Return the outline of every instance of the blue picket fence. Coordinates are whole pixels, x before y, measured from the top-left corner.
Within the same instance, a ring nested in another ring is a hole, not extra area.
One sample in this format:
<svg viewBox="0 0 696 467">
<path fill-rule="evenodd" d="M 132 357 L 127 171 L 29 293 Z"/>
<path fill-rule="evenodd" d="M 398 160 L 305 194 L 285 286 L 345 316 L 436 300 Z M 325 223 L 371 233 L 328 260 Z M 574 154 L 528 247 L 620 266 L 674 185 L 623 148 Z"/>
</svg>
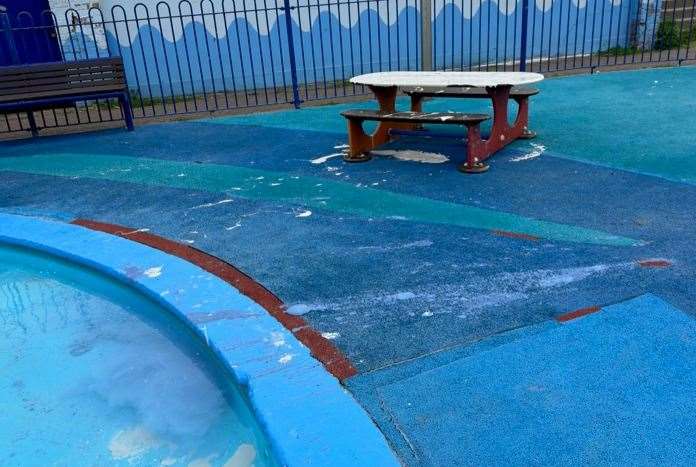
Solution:
<svg viewBox="0 0 696 467">
<path fill-rule="evenodd" d="M 419 70 L 429 66 L 437 70 L 528 70 L 558 72 L 624 64 L 690 60 L 695 57 L 690 43 L 696 38 L 693 17 L 665 18 L 662 0 L 201 0 L 177 0 L 130 4 L 126 3 L 103 9 L 47 11 L 37 18 L 25 11 L 13 17 L 0 12 L 0 66 L 27 62 L 36 56 L 56 55 L 66 61 L 121 55 L 135 103 L 135 118 L 277 104 L 293 104 L 298 107 L 302 102 L 365 93 L 364 89 L 346 83 L 351 76 L 369 72 L 393 70 Z M 16 126 L 7 115 L 0 123 L 0 132 L 23 129 L 20 117 Z M 70 123 L 66 112 L 63 124 L 53 111 L 50 126 Z M 84 123 L 94 120 L 86 102 L 83 109 Z M 97 121 L 111 118 L 102 112 L 97 105 Z"/>
</svg>

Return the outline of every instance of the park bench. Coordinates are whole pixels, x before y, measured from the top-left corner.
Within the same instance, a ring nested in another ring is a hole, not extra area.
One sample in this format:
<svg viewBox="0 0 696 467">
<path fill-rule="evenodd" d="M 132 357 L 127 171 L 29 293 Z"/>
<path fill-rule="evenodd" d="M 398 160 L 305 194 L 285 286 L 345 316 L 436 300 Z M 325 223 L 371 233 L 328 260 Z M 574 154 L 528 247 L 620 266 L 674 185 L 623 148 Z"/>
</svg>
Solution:
<svg viewBox="0 0 696 467">
<path fill-rule="evenodd" d="M 129 92 L 126 81 L 123 63 L 121 57 L 114 57 L 65 62 L 58 62 L 0 67 L 0 113 L 11 113 L 26 112 L 29 120 L 32 136 L 38 136 L 38 128 L 32 112 L 75 105 L 79 101 L 114 98 L 118 99 L 128 131 L 133 131 L 133 123 Z"/>
<path fill-rule="evenodd" d="M 487 114 L 472 114 L 453 112 L 385 112 L 377 110 L 356 109 L 340 112 L 348 120 L 349 132 L 349 149 L 345 159 L 351 162 L 366 161 L 370 159 L 369 151 L 389 141 L 396 130 L 410 131 L 424 124 L 440 124 L 464 126 L 467 130 L 465 135 L 467 139 L 467 153 L 478 154 L 481 143 L 480 130 L 480 124 L 490 118 Z M 363 128 L 363 121 L 387 122 L 389 125 L 380 125 L 372 135 L 367 135 Z"/>
<path fill-rule="evenodd" d="M 422 111 L 421 103 L 424 98 L 440 97 L 455 98 L 479 98 L 490 99 L 490 96 L 486 88 L 476 87 L 404 87 L 401 92 L 411 97 L 412 111 Z M 519 101 L 524 100 L 539 93 L 539 89 L 522 86 L 513 86 L 510 91 L 509 98 Z"/>
<path fill-rule="evenodd" d="M 481 173 L 489 168 L 484 162 L 499 150 L 517 139 L 534 137 L 535 133 L 528 129 L 529 97 L 537 93 L 535 89 L 520 86 L 543 80 L 543 76 L 537 73 L 517 72 L 465 72 L 394 71 L 365 74 L 351 78 L 350 83 L 366 86 L 373 92 L 379 106 L 379 111 L 348 111 L 342 113 L 349 121 L 349 132 L 350 148 L 344 159 L 350 162 L 369 160 L 367 152 L 379 145 L 387 142 L 394 136 L 413 133 L 435 137 L 447 136 L 423 131 L 423 124 L 433 123 L 463 125 L 467 127 L 467 145 L 466 160 L 458 167 L 461 171 L 469 173 Z M 491 100 L 493 111 L 491 131 L 485 138 L 481 138 L 480 123 L 490 118 L 485 115 L 449 112 L 443 113 L 432 113 L 422 112 L 422 102 L 425 97 L 486 98 Z M 411 113 L 396 112 L 396 98 L 399 87 L 411 96 Z M 379 121 L 376 131 L 370 137 L 364 133 L 361 123 L 366 120 Z M 519 107 L 515 121 L 511 124 L 508 120 L 508 104 L 510 99 L 516 101 Z"/>
</svg>

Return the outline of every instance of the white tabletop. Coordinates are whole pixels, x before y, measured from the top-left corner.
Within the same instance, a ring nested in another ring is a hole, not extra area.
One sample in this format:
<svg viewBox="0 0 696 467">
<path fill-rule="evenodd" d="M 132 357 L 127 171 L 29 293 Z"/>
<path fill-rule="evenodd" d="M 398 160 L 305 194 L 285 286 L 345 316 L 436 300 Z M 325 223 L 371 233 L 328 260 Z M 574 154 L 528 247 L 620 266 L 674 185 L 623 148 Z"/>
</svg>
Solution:
<svg viewBox="0 0 696 467">
<path fill-rule="evenodd" d="M 533 83 L 545 79 L 542 74 L 527 72 L 440 72 L 396 71 L 365 74 L 350 78 L 351 83 L 371 86 L 386 87 L 394 86 L 419 87 L 483 87 L 509 85 L 520 85 Z"/>
</svg>

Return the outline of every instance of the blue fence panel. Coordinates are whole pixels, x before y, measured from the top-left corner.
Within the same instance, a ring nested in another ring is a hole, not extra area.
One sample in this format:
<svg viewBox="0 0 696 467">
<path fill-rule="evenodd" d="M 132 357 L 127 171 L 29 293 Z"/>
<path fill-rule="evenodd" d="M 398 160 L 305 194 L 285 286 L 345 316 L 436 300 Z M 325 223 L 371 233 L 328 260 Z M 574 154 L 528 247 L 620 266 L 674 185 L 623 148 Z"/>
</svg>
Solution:
<svg viewBox="0 0 696 467">
<path fill-rule="evenodd" d="M 422 21 L 419 0 L 151 0 L 121 0 L 129 3 L 102 10 L 95 8 L 80 12 L 74 9 L 42 13 L 38 20 L 28 11 L 11 16 L 0 13 L 0 64 L 33 62 L 36 55 L 67 61 L 110 56 L 122 56 L 135 106 L 135 117 L 145 117 L 277 104 L 292 104 L 299 107 L 301 102 L 364 93 L 366 89 L 348 84 L 349 77 L 368 72 L 421 69 Z M 610 65 L 692 60 L 696 54 L 691 44 L 696 38 L 693 15 L 671 13 L 666 17 L 662 0 L 431 0 L 431 62 L 436 70 L 507 70 L 562 71 Z M 43 113 L 45 126 L 108 120 L 115 114 L 112 103 L 104 102 L 97 106 L 84 104 L 75 109 Z M 0 132 L 26 128 L 21 120 L 13 127 L 7 115 L 0 117 Z M 693 0 L 679 0 L 681 10 L 694 10 Z"/>
</svg>

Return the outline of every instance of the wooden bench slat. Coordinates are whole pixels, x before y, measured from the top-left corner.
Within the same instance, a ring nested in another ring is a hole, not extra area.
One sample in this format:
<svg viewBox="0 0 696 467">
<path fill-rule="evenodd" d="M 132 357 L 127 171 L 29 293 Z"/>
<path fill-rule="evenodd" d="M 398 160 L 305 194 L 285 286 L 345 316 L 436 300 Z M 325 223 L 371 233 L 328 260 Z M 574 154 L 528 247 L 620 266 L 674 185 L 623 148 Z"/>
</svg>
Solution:
<svg viewBox="0 0 696 467">
<path fill-rule="evenodd" d="M 489 98 L 488 94 L 484 88 L 458 87 L 421 88 L 415 87 L 402 88 L 404 94 L 411 95 L 416 95 L 424 97 L 458 97 L 481 98 Z M 510 97 L 529 97 L 539 93 L 539 89 L 521 86 L 516 86 L 511 88 Z"/>
<path fill-rule="evenodd" d="M 88 69 L 123 67 L 122 61 L 120 57 L 106 58 L 85 60 L 69 62 L 56 62 L 25 65 L 17 65 L 2 67 L 0 69 L 0 76 L 37 72 L 52 72 L 58 70 L 72 70 L 79 69 L 90 70 Z"/>
<path fill-rule="evenodd" d="M 106 85 L 111 85 L 123 87 L 124 83 L 124 80 L 113 77 L 108 78 L 91 80 L 67 80 L 60 81 L 56 80 L 51 83 L 38 84 L 23 86 L 16 86 L 5 88 L 0 87 L 0 95 L 22 94 L 24 93 L 39 92 L 49 90 L 67 88 L 76 88 L 87 87 L 91 85 L 97 85 L 101 86 Z"/>
<path fill-rule="evenodd" d="M 0 82 L 14 81 L 28 79 L 36 79 L 49 78 L 61 76 L 71 76 L 75 75 L 84 76 L 97 75 L 107 73 L 124 73 L 124 68 L 109 67 L 107 68 L 100 68 L 84 69 L 78 68 L 63 70 L 52 70 L 48 71 L 36 70 L 25 70 L 20 73 L 5 74 L 0 71 Z"/>
<path fill-rule="evenodd" d="M 485 114 L 473 114 L 453 112 L 397 112 L 387 113 L 376 110 L 357 109 L 342 111 L 341 114 L 348 119 L 360 120 L 381 121 L 401 122 L 410 123 L 449 124 L 473 124 L 482 122 L 491 118 Z"/>
<path fill-rule="evenodd" d="M 25 90 L 32 89 L 43 86 L 62 84 L 62 85 L 87 83 L 94 82 L 115 81 L 124 83 L 124 75 L 121 73 L 105 73 L 100 75 L 80 76 L 59 76 L 48 78 L 35 79 L 0 82 L 0 95 Z"/>
<path fill-rule="evenodd" d="M 120 92 L 124 92 L 123 84 L 119 86 L 109 85 L 106 86 L 100 86 L 78 87 L 69 89 L 53 90 L 41 92 L 22 94 L 16 94 L 9 96 L 0 96 L 0 103 L 17 102 L 25 102 L 44 98 L 61 97 L 68 97 L 75 96 L 78 101 L 80 95 L 100 93 Z"/>
</svg>

